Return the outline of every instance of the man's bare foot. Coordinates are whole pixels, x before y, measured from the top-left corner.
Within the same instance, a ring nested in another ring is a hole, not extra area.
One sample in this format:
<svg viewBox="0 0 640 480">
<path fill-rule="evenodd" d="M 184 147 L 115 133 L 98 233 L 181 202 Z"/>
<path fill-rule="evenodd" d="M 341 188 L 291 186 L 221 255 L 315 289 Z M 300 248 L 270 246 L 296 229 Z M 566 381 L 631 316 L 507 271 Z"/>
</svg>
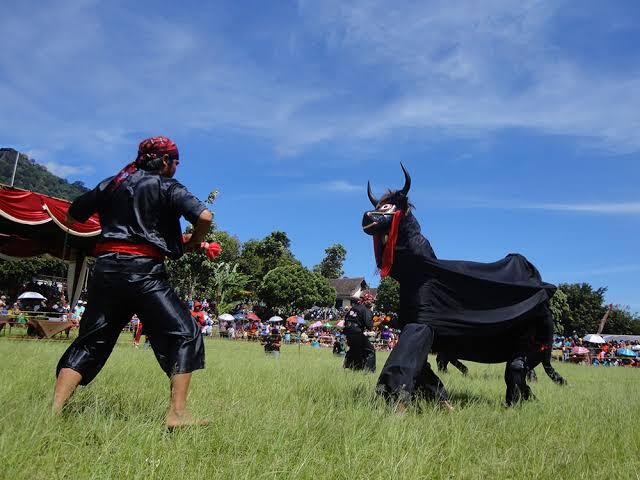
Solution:
<svg viewBox="0 0 640 480">
<path fill-rule="evenodd" d="M 447 401 L 449 400 L 443 400 L 439 402 L 439 404 L 440 408 L 446 411 L 453 412 L 451 411 L 455 411 L 455 408 Z"/>
<path fill-rule="evenodd" d="M 395 413 L 400 416 L 402 416 L 406 413 L 408 409 L 408 405 L 406 402 L 402 401 L 398 401 L 394 404 L 393 409 L 394 413 Z"/>
<path fill-rule="evenodd" d="M 188 412 L 178 413 L 174 411 L 170 411 L 167 415 L 165 422 L 167 428 L 171 430 L 178 428 L 193 426 L 203 426 L 208 425 L 212 422 L 207 419 L 199 419 L 195 418 Z"/>
</svg>

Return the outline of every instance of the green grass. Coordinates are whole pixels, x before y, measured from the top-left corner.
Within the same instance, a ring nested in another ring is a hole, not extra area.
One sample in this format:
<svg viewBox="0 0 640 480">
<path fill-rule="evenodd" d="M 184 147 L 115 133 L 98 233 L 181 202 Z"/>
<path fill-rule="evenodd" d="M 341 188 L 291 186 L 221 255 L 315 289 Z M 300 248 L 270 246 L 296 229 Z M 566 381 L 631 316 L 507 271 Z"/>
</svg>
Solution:
<svg viewBox="0 0 640 480">
<path fill-rule="evenodd" d="M 570 383 L 565 389 L 552 384 L 540 368 L 538 383 L 532 386 L 538 400 L 509 410 L 501 406 L 504 397 L 503 366 L 470 364 L 470 377 L 464 378 L 454 369 L 443 377 L 457 411 L 448 414 L 422 402 L 403 416 L 396 415 L 372 394 L 377 376 L 344 371 L 340 361 L 327 349 L 286 346 L 279 359 L 266 358 L 258 344 L 207 339 L 207 369 L 195 373 L 189 403 L 194 414 L 211 418 L 214 425 L 169 433 L 163 427 L 169 384 L 149 350 L 134 350 L 124 335 L 102 373 L 90 386 L 79 389 L 62 418 L 49 415 L 55 365 L 68 344 L 61 342 L 0 340 L 0 477 L 10 479 L 253 478 L 363 479 L 367 478 L 532 479 L 640 479 L 640 369 L 600 368 L 554 364 Z M 387 355 L 378 353 L 378 371 Z"/>
</svg>

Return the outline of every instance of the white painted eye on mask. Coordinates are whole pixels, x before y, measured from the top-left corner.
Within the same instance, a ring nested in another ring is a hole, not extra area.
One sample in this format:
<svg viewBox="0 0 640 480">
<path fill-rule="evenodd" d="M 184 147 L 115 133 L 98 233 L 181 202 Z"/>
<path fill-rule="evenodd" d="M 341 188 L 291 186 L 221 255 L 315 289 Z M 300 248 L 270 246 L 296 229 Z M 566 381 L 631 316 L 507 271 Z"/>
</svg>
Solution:
<svg viewBox="0 0 640 480">
<path fill-rule="evenodd" d="M 392 204 L 383 204 L 378 210 L 382 212 L 391 212 L 395 210 L 396 206 Z"/>
</svg>

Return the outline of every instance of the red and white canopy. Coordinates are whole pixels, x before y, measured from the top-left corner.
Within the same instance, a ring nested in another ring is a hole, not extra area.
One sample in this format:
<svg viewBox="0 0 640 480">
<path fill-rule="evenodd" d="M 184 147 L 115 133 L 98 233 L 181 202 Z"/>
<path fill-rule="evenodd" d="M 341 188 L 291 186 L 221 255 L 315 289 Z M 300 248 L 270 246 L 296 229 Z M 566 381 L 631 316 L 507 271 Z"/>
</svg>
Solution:
<svg viewBox="0 0 640 480">
<path fill-rule="evenodd" d="M 86 270 L 86 257 L 92 254 L 101 231 L 99 217 L 95 214 L 85 222 L 77 222 L 70 226 L 66 220 L 70 202 L 34 192 L 10 187 L 0 186 L 0 257 L 8 260 L 39 255 L 46 253 L 63 260 L 69 264 L 68 287 L 70 302 L 74 305 L 78 298 Z"/>
<path fill-rule="evenodd" d="M 85 222 L 68 225 L 66 221 L 67 212 L 70 206 L 70 202 L 30 191 L 13 188 L 0 188 L 0 215 L 13 222 L 28 225 L 40 225 L 50 222 L 54 222 L 64 231 L 72 235 L 86 237 L 100 235 L 100 228 L 99 217 L 95 215 Z"/>
</svg>

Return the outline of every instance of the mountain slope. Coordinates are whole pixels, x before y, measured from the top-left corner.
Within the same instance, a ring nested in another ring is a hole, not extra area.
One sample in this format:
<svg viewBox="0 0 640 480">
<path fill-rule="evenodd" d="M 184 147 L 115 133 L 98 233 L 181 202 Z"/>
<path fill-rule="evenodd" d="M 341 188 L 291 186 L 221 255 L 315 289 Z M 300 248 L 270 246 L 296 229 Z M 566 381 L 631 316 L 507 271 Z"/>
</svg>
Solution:
<svg viewBox="0 0 640 480">
<path fill-rule="evenodd" d="M 71 183 L 51 173 L 43 166 L 30 159 L 26 156 L 21 154 L 18 163 L 14 185 L 15 187 L 29 190 L 55 197 L 70 200 L 72 200 L 88 190 L 81 181 Z M 0 148 L 0 184 L 10 185 L 16 154 L 16 150 L 8 148 Z"/>
</svg>

